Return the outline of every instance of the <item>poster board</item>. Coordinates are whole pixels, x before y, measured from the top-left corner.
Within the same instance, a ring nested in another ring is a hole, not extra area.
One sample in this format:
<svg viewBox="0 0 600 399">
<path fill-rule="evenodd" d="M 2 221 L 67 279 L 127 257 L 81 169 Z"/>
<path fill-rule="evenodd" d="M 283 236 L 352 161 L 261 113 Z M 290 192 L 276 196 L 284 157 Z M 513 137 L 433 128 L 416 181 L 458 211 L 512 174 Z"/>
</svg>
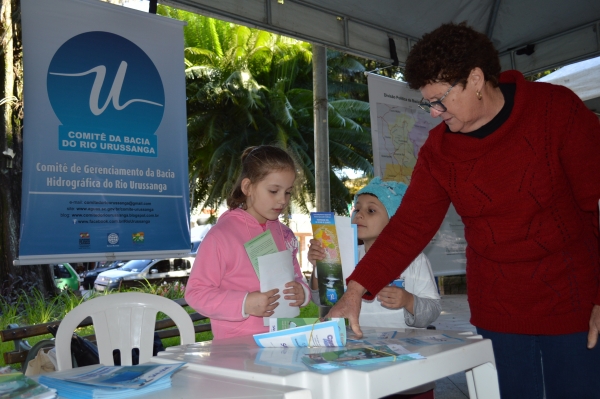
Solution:
<svg viewBox="0 0 600 399">
<path fill-rule="evenodd" d="M 441 122 L 417 107 L 422 95 L 418 91 L 412 90 L 403 82 L 369 73 L 368 78 L 374 169 L 375 176 L 380 176 L 385 180 L 395 180 L 410 184 L 410 179 L 421 147 L 425 142 L 431 129 Z M 456 275 L 466 274 L 466 242 L 464 236 L 464 226 L 461 219 L 451 204 L 439 230 L 423 252 L 429 258 L 435 276 Z"/>
<path fill-rule="evenodd" d="M 18 264 L 173 257 L 190 253 L 188 168 L 185 88 L 182 22 L 94 0 L 28 0 L 21 3 L 24 59 L 24 149 L 21 224 Z"/>
</svg>

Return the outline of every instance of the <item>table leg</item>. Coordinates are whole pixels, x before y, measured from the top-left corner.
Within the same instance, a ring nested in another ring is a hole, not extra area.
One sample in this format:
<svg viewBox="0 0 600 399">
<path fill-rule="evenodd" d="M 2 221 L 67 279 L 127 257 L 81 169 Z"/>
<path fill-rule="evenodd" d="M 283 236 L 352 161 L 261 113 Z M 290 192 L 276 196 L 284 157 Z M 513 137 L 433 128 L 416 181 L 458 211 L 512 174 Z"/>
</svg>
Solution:
<svg viewBox="0 0 600 399">
<path fill-rule="evenodd" d="M 500 399 L 498 378 L 496 369 L 492 363 L 486 363 L 465 372 L 468 386 L 470 399 Z"/>
</svg>

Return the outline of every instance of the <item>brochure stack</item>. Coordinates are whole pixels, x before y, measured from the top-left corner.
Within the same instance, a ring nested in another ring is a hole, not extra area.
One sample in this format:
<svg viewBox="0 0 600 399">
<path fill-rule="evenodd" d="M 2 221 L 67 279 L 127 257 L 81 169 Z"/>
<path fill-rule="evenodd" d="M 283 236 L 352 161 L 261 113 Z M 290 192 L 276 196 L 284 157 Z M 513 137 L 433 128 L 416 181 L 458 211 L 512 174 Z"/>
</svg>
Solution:
<svg viewBox="0 0 600 399">
<path fill-rule="evenodd" d="M 40 376 L 40 383 L 56 390 L 60 397 L 68 399 L 118 399 L 144 395 L 156 391 L 171 387 L 171 377 L 175 371 L 186 363 L 177 363 L 166 365 L 107 366 L 88 366 L 83 374 L 81 369 L 73 369 Z"/>
</svg>

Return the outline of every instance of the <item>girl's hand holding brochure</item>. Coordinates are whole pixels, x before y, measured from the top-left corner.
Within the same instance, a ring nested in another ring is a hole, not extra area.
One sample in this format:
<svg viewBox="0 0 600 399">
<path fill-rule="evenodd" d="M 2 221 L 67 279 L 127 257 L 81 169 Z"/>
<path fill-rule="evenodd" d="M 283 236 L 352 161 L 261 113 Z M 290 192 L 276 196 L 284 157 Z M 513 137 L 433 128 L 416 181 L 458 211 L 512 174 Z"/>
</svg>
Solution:
<svg viewBox="0 0 600 399">
<path fill-rule="evenodd" d="M 301 306 L 304 302 L 305 298 L 305 292 L 301 284 L 295 281 L 290 282 L 285 284 L 285 287 L 289 287 L 283 291 L 284 295 L 284 299 L 295 301 L 288 306 L 293 306 L 297 307 Z"/>
<path fill-rule="evenodd" d="M 273 313 L 275 308 L 279 305 L 278 301 L 280 297 L 278 289 L 272 289 L 272 290 L 264 292 L 257 291 L 248 293 L 244 306 L 244 313 L 249 315 L 261 317 L 270 317 Z"/>
<path fill-rule="evenodd" d="M 311 238 L 307 258 L 312 265 L 316 266 L 316 261 L 325 259 L 326 255 L 325 250 L 319 241 Z"/>
</svg>

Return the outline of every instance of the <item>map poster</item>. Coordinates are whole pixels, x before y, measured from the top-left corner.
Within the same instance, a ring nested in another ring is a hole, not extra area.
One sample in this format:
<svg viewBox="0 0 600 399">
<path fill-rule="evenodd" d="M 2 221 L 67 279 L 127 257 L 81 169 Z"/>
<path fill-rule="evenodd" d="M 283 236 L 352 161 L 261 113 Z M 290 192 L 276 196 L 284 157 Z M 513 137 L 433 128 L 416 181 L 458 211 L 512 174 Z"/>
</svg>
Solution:
<svg viewBox="0 0 600 399">
<path fill-rule="evenodd" d="M 19 254 L 18 265 L 62 262 L 84 262 L 121 259 L 151 259 L 183 256 L 190 253 L 189 200 L 185 83 L 183 66 L 183 22 L 95 0 L 26 0 L 22 4 L 24 87 L 23 179 Z"/>
<path fill-rule="evenodd" d="M 422 97 L 418 91 L 412 90 L 403 82 L 369 73 L 368 78 L 374 169 L 375 176 L 381 176 L 383 180 L 393 180 L 410 184 L 411 176 L 421 147 L 427 139 L 431 129 L 441 122 L 417 107 Z M 429 257 L 435 276 L 466 274 L 466 268 L 464 226 L 452 204 L 439 230 L 423 252 Z"/>
</svg>

